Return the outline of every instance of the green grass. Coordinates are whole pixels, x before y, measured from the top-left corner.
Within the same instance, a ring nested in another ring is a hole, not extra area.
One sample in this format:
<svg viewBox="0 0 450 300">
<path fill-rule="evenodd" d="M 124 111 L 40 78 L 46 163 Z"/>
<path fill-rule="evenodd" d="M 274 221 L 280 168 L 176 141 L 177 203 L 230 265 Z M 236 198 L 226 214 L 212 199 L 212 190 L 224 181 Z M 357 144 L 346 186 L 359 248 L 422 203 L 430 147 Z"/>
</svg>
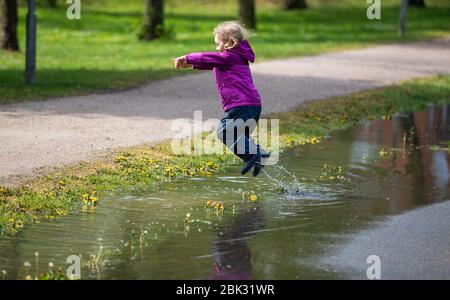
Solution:
<svg viewBox="0 0 450 300">
<path fill-rule="evenodd" d="M 154 80 L 187 73 L 174 70 L 170 58 L 190 52 L 203 51 L 214 51 L 214 44 L 211 32 L 215 25 L 225 20 L 235 19 L 237 13 L 236 0 L 203 1 L 199 0 L 168 0 L 166 6 L 166 26 L 175 32 L 175 38 L 148 42 L 137 41 L 136 32 L 142 19 L 144 1 L 138 0 L 121 1 L 117 0 L 98 0 L 93 1 L 82 1 L 82 19 L 70 21 L 65 16 L 66 5 L 62 2 L 56 10 L 45 6 L 38 7 L 38 24 L 37 84 L 31 87 L 24 84 L 25 6 L 20 6 L 20 25 L 19 29 L 21 53 L 0 52 L 0 103 L 42 99 L 60 96 L 78 95 L 129 88 Z M 408 13 L 407 35 L 401 40 L 397 34 L 398 0 L 382 0 L 382 20 L 368 21 L 365 16 L 367 1 L 345 0 L 341 1 L 309 0 L 310 10 L 285 12 L 273 1 L 258 1 L 258 29 L 251 40 L 258 61 L 282 57 L 313 54 L 399 41 L 412 41 L 427 38 L 441 37 L 450 33 L 450 2 L 441 0 L 428 0 L 428 9 L 410 9 Z"/>
<path fill-rule="evenodd" d="M 211 176 L 237 161 L 233 155 L 184 155 L 174 156 L 170 149 L 170 140 L 153 147 L 145 146 L 120 149 L 104 160 L 92 163 L 81 163 L 75 166 L 67 167 L 42 177 L 30 180 L 15 188 L 0 187 L 0 234 L 16 234 L 26 224 L 39 222 L 42 218 L 52 220 L 56 217 L 65 215 L 74 209 L 92 210 L 89 199 L 96 196 L 98 190 L 98 197 L 100 204 L 103 191 L 157 188 L 159 183 L 173 180 L 180 177 L 191 176 Z M 272 114 L 269 118 L 280 118 L 281 147 L 317 143 L 327 136 L 331 130 L 352 126 L 365 120 L 379 118 L 388 118 L 396 112 L 410 112 L 424 109 L 430 103 L 441 104 L 450 102 L 450 76 L 437 76 L 429 78 L 409 81 L 396 85 L 348 95 L 310 102 L 291 112 Z M 447 145 L 439 145 L 441 150 Z"/>
</svg>

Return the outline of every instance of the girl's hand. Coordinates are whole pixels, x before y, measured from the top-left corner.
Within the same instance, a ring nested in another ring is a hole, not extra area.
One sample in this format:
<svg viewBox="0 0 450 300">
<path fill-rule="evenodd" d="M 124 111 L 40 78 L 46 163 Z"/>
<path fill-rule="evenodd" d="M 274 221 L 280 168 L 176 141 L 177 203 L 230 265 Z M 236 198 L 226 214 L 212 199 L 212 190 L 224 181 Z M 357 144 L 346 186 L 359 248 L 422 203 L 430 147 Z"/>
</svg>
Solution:
<svg viewBox="0 0 450 300">
<path fill-rule="evenodd" d="M 182 56 L 180 57 L 171 59 L 177 69 L 184 68 L 188 68 L 192 66 L 186 62 L 186 56 Z"/>
</svg>

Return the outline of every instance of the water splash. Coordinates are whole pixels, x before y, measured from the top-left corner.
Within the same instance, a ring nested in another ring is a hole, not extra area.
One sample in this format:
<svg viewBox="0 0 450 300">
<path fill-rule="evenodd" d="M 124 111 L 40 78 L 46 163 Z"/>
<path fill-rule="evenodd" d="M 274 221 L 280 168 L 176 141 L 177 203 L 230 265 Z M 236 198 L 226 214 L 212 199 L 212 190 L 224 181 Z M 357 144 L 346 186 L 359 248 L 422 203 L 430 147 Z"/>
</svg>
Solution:
<svg viewBox="0 0 450 300">
<path fill-rule="evenodd" d="M 264 174 L 265 174 L 272 184 L 276 185 L 276 189 L 286 196 L 287 199 L 296 200 L 319 200 L 321 201 L 326 200 L 328 201 L 336 199 L 336 194 L 324 186 L 311 186 L 304 182 L 300 182 L 294 173 L 290 172 L 284 167 L 279 165 L 275 165 L 275 166 L 268 168 L 263 169 Z"/>
<path fill-rule="evenodd" d="M 300 183 L 296 176 L 292 172 L 288 171 L 285 167 L 279 165 L 275 165 L 268 168 L 267 167 L 263 169 L 263 173 L 266 175 L 270 182 L 274 184 L 278 190 L 285 194 L 289 195 L 293 194 L 298 195 L 306 195 L 304 184 Z"/>
</svg>

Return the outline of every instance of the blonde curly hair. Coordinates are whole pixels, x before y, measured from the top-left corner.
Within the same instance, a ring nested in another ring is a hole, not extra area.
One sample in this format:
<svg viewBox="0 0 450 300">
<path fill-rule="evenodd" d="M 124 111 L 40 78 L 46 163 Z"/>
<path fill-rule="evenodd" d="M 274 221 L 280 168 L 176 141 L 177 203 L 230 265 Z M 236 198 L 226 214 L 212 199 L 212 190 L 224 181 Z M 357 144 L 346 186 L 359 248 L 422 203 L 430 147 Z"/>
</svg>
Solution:
<svg viewBox="0 0 450 300">
<path fill-rule="evenodd" d="M 218 35 L 218 38 L 226 44 L 225 49 L 231 49 L 237 45 L 243 40 L 248 40 L 250 33 L 243 25 L 236 21 L 225 21 L 216 26 L 213 31 L 213 35 Z"/>
</svg>

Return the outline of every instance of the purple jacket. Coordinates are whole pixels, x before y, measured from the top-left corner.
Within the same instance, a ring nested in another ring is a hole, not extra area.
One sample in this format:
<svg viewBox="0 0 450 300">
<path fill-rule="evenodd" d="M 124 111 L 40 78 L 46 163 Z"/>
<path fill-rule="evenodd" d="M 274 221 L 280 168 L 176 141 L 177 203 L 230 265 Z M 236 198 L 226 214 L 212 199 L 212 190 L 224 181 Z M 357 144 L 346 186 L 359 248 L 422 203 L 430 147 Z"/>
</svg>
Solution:
<svg viewBox="0 0 450 300">
<path fill-rule="evenodd" d="M 193 53 L 186 55 L 186 59 L 187 63 L 193 65 L 194 69 L 205 70 L 214 70 L 214 75 L 216 86 L 222 102 L 223 109 L 226 111 L 234 107 L 243 106 L 261 106 L 261 98 L 254 84 L 249 66 L 249 61 L 253 63 L 255 59 L 255 55 L 250 45 L 247 40 L 243 40 L 238 45 L 231 49 L 227 50 L 222 53 L 216 52 L 211 52 Z"/>
</svg>

